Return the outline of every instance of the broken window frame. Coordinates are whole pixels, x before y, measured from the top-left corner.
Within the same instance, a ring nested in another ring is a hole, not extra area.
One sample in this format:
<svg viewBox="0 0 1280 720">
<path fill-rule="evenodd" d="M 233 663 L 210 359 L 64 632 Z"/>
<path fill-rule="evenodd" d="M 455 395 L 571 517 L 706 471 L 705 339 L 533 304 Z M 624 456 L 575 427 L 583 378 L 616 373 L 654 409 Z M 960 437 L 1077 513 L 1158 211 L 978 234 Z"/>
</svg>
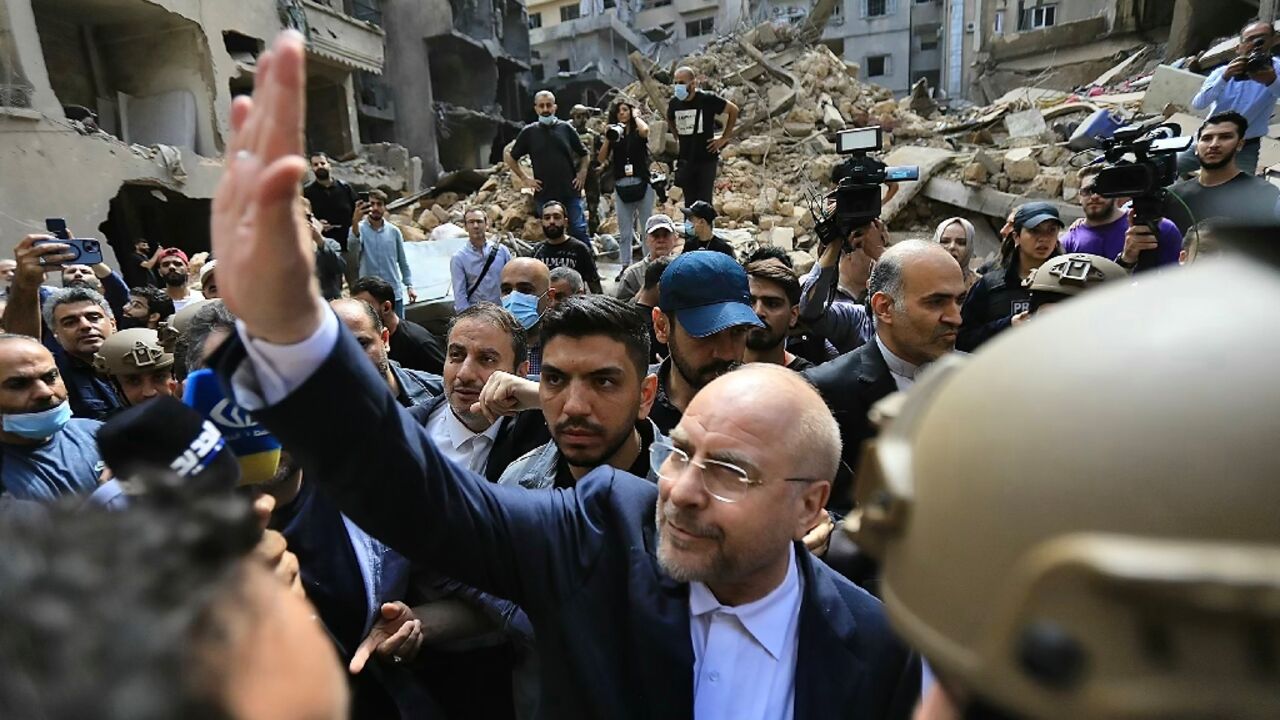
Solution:
<svg viewBox="0 0 1280 720">
<path fill-rule="evenodd" d="M 866 18 L 872 18 L 887 17 L 896 15 L 897 11 L 897 0 L 860 0 L 861 17 Z M 882 12 L 873 13 L 873 2 Z"/>
<path fill-rule="evenodd" d="M 1029 6 L 1020 3 L 1020 10 L 1018 24 L 1019 31 L 1031 31 L 1056 26 L 1056 15 L 1057 3 L 1048 3 Z"/>
<path fill-rule="evenodd" d="M 886 77 L 892 74 L 892 54 L 881 54 L 877 55 L 866 56 L 864 65 L 867 69 L 867 77 Z M 881 72 L 878 74 L 872 72 L 872 60 L 882 60 Z"/>
<path fill-rule="evenodd" d="M 581 18 L 581 9 L 579 3 L 572 3 L 559 7 L 560 22 L 568 22 Z"/>
<path fill-rule="evenodd" d="M 529 13 L 528 20 L 528 29 L 537 29 L 542 27 L 542 13 L 540 12 Z"/>
<path fill-rule="evenodd" d="M 703 36 L 714 34 L 715 30 L 714 25 L 714 15 L 685 22 L 685 28 L 686 38 L 702 37 Z"/>
</svg>

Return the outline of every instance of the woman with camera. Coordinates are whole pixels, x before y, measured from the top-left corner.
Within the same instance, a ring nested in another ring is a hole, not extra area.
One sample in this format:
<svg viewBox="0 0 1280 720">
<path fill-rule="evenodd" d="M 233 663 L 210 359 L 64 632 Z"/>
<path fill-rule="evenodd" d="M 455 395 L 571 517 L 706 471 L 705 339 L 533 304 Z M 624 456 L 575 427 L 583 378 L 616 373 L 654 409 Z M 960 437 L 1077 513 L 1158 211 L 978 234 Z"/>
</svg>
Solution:
<svg viewBox="0 0 1280 720">
<path fill-rule="evenodd" d="M 598 158 L 601 165 L 610 164 L 615 181 L 615 206 L 619 228 L 619 261 L 624 269 L 632 263 L 632 248 L 637 228 L 643 228 L 653 211 L 656 195 L 650 183 L 648 142 L 649 126 L 635 114 L 635 105 L 625 100 L 617 100 L 611 105 L 608 115 L 608 123 Z"/>
</svg>

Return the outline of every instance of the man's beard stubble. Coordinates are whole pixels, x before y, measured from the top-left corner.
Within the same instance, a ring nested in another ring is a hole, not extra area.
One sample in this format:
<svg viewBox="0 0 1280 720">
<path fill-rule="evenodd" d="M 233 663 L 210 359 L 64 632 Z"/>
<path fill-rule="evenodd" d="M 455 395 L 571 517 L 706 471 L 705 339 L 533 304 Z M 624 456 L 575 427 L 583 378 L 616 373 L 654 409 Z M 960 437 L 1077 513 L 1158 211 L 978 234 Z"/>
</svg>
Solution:
<svg viewBox="0 0 1280 720">
<path fill-rule="evenodd" d="M 544 225 L 543 228 L 544 236 L 549 239 L 553 240 L 561 238 L 565 233 L 565 227 L 558 225 Z"/>
<path fill-rule="evenodd" d="M 746 342 L 747 348 L 755 352 L 759 352 L 773 350 L 786 341 L 786 334 L 779 334 L 775 335 L 771 328 L 754 328 L 748 332 Z"/>
<path fill-rule="evenodd" d="M 183 272 L 171 272 L 164 275 L 163 279 L 166 285 L 170 287 L 180 287 L 186 285 L 189 279 L 189 273 Z"/>
<path fill-rule="evenodd" d="M 1208 162 L 1202 159 L 1199 159 L 1199 164 L 1202 169 L 1215 170 L 1225 167 L 1235 160 L 1235 159 L 1239 151 L 1232 151 L 1221 160 L 1217 162 L 1213 163 Z"/>
</svg>

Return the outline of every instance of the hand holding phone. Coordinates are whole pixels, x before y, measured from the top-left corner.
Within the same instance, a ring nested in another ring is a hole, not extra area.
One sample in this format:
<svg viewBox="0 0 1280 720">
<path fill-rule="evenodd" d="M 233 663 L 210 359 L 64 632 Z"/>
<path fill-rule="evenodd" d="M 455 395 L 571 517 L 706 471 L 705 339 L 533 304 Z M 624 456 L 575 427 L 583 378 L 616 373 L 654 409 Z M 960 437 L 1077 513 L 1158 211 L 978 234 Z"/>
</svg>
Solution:
<svg viewBox="0 0 1280 720">
<path fill-rule="evenodd" d="M 86 238 L 72 238 L 64 218 L 48 218 L 45 223 L 47 231 L 56 239 L 52 240 L 37 240 L 33 245 L 38 246 L 55 243 L 61 246 L 66 246 L 65 253 L 72 257 L 57 264 L 46 264 L 51 269 L 68 264 L 74 264 L 95 265 L 104 261 L 100 241 Z"/>
</svg>

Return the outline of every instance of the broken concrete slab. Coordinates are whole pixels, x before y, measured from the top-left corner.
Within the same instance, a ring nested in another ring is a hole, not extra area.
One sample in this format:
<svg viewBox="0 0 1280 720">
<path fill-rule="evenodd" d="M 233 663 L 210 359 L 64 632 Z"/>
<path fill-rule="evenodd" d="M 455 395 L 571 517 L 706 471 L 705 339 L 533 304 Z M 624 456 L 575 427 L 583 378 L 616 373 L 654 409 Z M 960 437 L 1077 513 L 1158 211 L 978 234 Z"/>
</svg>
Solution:
<svg viewBox="0 0 1280 720">
<path fill-rule="evenodd" d="M 990 176 L 1001 172 L 1003 165 L 1001 160 L 982 150 L 979 150 L 974 154 L 973 161 L 983 166 Z"/>
<path fill-rule="evenodd" d="M 1004 94 L 994 101 L 991 105 L 1007 105 L 1019 102 L 1024 102 L 1032 104 L 1058 102 L 1066 99 L 1069 95 L 1063 91 L 1034 87 L 1019 87 Z"/>
<path fill-rule="evenodd" d="M 987 188 L 976 188 L 968 187 L 957 181 L 936 177 L 925 183 L 921 191 L 927 198 L 1002 220 L 1006 218 L 1012 208 L 1027 201 L 1024 197 Z M 1079 206 L 1055 200 L 1048 200 L 1056 206 L 1064 222 L 1068 225 L 1083 216 L 1083 212 Z"/>
<path fill-rule="evenodd" d="M 983 164 L 976 162 L 971 162 L 965 166 L 962 172 L 962 181 L 967 185 L 979 186 L 987 183 L 990 174 L 988 170 Z"/>
<path fill-rule="evenodd" d="M 887 224 L 915 197 L 934 174 L 947 165 L 956 157 L 957 153 L 943 149 L 920 146 L 905 146 L 893 149 L 883 161 L 889 166 L 909 166 L 914 165 L 919 167 L 919 180 L 915 182 L 907 182 L 900 184 L 898 193 L 882 207 L 881 218 Z"/>
<path fill-rule="evenodd" d="M 1159 65 L 1156 70 L 1142 100 L 1141 109 L 1144 113 L 1162 114 L 1166 106 L 1170 104 L 1176 105 L 1199 117 L 1205 117 L 1207 110 L 1196 110 L 1191 107 L 1191 101 L 1203 84 L 1205 77 L 1195 73 L 1165 65 Z"/>
<path fill-rule="evenodd" d="M 1027 110 L 1005 116 L 1004 121 L 1010 137 L 1019 138 L 1039 137 L 1048 129 L 1044 117 L 1038 109 L 1033 107 Z"/>
<path fill-rule="evenodd" d="M 791 227 L 775 227 L 770 230 L 769 237 L 770 244 L 776 247 L 781 247 L 789 252 L 795 249 L 794 245 L 795 237 L 795 229 Z"/>
<path fill-rule="evenodd" d="M 1040 164 L 1032 157 L 1019 158 L 1021 159 L 1011 160 L 1006 159 L 1004 166 L 1004 172 L 1012 183 L 1017 183 L 1030 182 L 1040 173 Z"/>
</svg>

